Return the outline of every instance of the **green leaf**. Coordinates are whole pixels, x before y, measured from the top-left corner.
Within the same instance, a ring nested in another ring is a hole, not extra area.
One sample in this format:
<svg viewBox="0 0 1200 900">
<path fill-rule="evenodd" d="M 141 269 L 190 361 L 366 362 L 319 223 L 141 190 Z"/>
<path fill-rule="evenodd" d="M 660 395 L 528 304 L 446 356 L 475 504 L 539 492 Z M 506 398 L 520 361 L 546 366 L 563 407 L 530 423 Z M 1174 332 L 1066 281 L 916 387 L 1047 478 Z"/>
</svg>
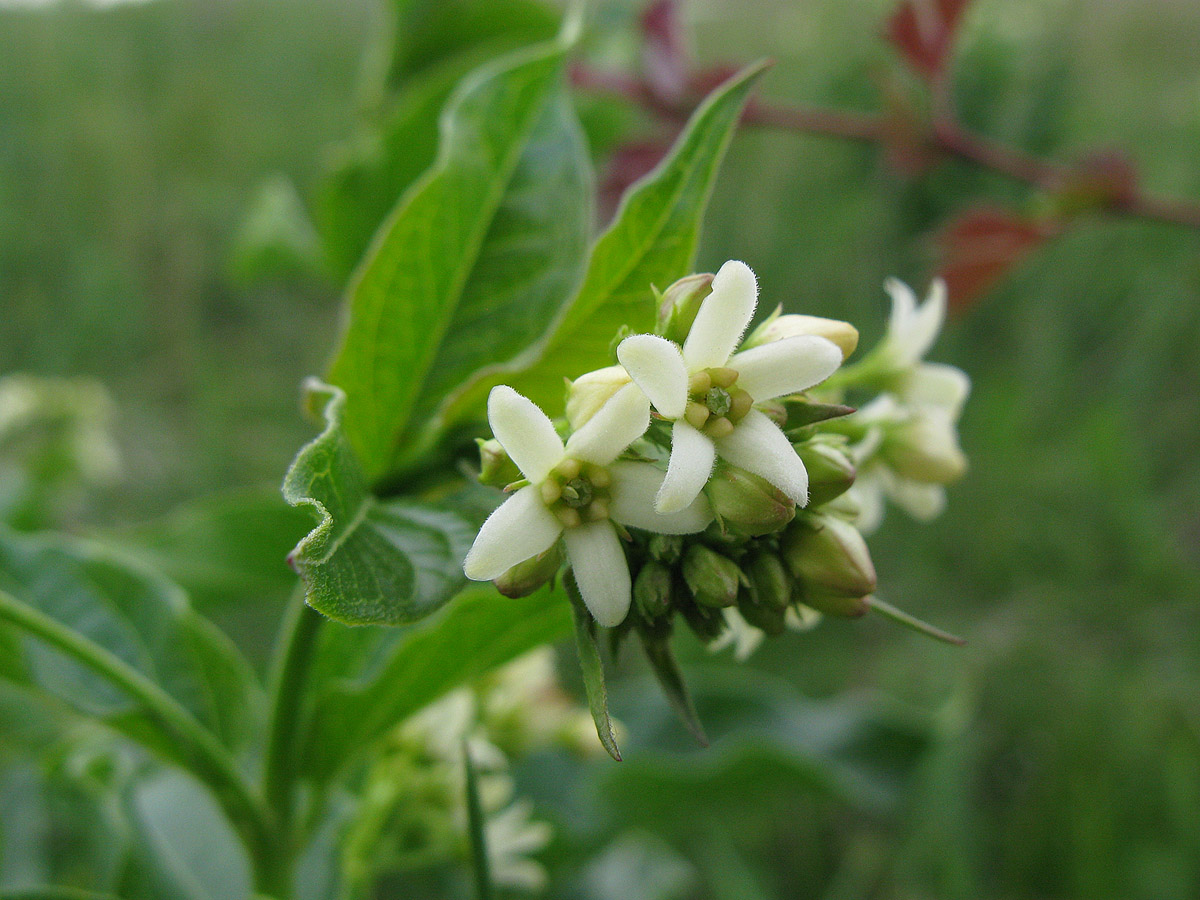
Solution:
<svg viewBox="0 0 1200 900">
<path fill-rule="evenodd" d="M 247 665 L 223 635 L 189 608 L 185 595 L 175 584 L 93 543 L 56 536 L 24 536 L 0 527 L 0 587 L 55 623 L 97 645 L 159 686 L 230 748 L 245 744 L 260 708 L 260 694 Z M 21 680 L 139 739 L 159 731 L 158 723 L 134 699 L 94 673 L 41 641 L 25 639 L 20 642 Z M 162 750 L 173 753 L 169 740 L 163 738 Z"/>
<path fill-rule="evenodd" d="M 750 90 L 767 66 L 761 62 L 743 70 L 713 91 L 695 112 L 667 158 L 628 190 L 609 229 L 595 243 L 582 286 L 563 318 L 543 343 L 540 361 L 515 379 L 514 386 L 545 408 L 556 411 L 562 400 L 562 380 L 612 363 L 610 345 L 620 327 L 628 325 L 634 332 L 652 332 L 657 307 L 650 286 L 662 288 L 691 271 L 702 220 L 716 174 Z"/>
<path fill-rule="evenodd" d="M 341 425 L 346 396 L 340 389 L 310 381 L 310 400 L 324 403 L 325 430 L 299 453 L 284 481 L 283 494 L 289 504 L 310 509 L 319 517 L 318 525 L 296 545 L 289 559 L 306 583 L 308 604 L 327 616 L 349 624 L 396 624 L 418 620 L 442 606 L 465 582 L 461 564 L 474 537 L 476 524 L 451 510 L 404 500 L 380 501 L 368 492 L 359 463 Z"/>
<path fill-rule="evenodd" d="M 387 473 L 401 445 L 411 457 L 436 436 L 447 397 L 482 368 L 501 370 L 529 363 L 519 358 L 575 289 L 582 271 L 591 216 L 591 177 L 580 131 L 563 87 L 564 48 L 555 44 L 503 58 L 468 77 L 443 114 L 439 159 L 383 226 L 349 290 L 347 325 L 328 380 L 347 391 L 345 430 L 369 481 Z"/>
<path fill-rule="evenodd" d="M 478 678 L 531 649 L 561 637 L 569 628 L 569 606 L 560 593 L 545 588 L 523 599 L 505 599 L 489 586 L 479 586 L 462 593 L 436 617 L 404 631 L 390 630 L 386 636 L 395 641 L 381 645 L 374 641 L 373 629 L 326 629 L 325 637 L 331 639 L 320 648 L 323 656 L 341 659 L 348 643 L 367 642 L 375 652 L 375 662 L 361 678 L 328 681 L 318 695 L 306 752 L 308 775 L 322 782 L 356 760 L 396 724 L 458 686 Z M 331 662 L 318 660 L 318 668 L 327 670 Z"/>
<path fill-rule="evenodd" d="M 702 747 L 707 747 L 709 742 L 698 716 L 679 667 L 670 646 L 668 639 L 642 634 L 641 638 L 644 649 L 653 671 L 671 706 L 681 721 L 696 739 Z"/>
<path fill-rule="evenodd" d="M 67 887 L 42 886 L 28 888 L 0 891 L 0 900 L 121 900 L 116 895 L 105 893 L 100 893 Z"/>
<path fill-rule="evenodd" d="M 619 762 L 622 758 L 615 737 L 607 706 L 607 691 L 603 666 L 595 632 L 595 623 L 580 595 L 572 573 L 568 572 L 565 582 L 573 613 L 574 631 L 584 684 L 590 709 L 600 742 L 613 759 Z"/>
</svg>

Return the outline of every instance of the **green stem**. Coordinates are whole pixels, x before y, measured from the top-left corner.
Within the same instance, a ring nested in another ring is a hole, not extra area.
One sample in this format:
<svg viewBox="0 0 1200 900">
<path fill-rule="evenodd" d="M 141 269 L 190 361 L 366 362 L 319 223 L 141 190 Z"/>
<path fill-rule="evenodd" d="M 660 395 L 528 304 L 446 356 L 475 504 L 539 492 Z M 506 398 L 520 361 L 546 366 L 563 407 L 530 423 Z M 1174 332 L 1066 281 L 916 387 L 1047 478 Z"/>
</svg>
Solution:
<svg viewBox="0 0 1200 900">
<path fill-rule="evenodd" d="M 876 596 L 867 597 L 867 603 L 869 608 L 889 619 L 895 623 L 942 642 L 957 646 L 965 646 L 967 642 L 964 638 L 952 634 L 927 623 L 881 600 Z"/>
<path fill-rule="evenodd" d="M 305 604 L 302 585 L 293 597 L 282 624 L 272 679 L 269 727 L 263 773 L 263 788 L 268 807 L 273 811 L 287 845 L 294 850 L 291 832 L 295 801 L 294 792 L 298 753 L 297 738 L 301 724 L 302 704 L 307 678 L 323 617 Z"/>
<path fill-rule="evenodd" d="M 246 846 L 256 868 L 256 879 L 276 855 L 275 827 L 264 805 L 218 740 L 167 692 L 140 672 L 105 648 L 7 593 L 0 590 L 0 618 L 67 654 L 139 702 L 167 731 L 171 740 L 178 745 L 192 772 L 210 788 Z M 160 756 L 163 750 L 151 744 L 143 745 Z M 168 761 L 178 764 L 180 759 L 168 757 Z"/>
</svg>

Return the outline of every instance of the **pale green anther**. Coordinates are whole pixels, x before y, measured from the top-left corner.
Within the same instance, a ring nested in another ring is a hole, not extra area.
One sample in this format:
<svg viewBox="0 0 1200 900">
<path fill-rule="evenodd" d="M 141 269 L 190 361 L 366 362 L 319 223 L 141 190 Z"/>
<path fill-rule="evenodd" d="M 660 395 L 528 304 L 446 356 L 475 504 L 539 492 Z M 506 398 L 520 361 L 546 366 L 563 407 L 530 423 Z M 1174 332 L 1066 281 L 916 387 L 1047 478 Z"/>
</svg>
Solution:
<svg viewBox="0 0 1200 900">
<path fill-rule="evenodd" d="M 607 500 L 603 499 L 595 499 L 587 507 L 584 511 L 584 517 L 589 521 L 600 521 L 609 518 L 609 508 Z"/>
<path fill-rule="evenodd" d="M 717 367 L 707 370 L 711 378 L 713 385 L 723 388 L 729 388 L 737 381 L 738 375 L 737 371 L 728 367 Z"/>
<path fill-rule="evenodd" d="M 706 424 L 703 430 L 706 435 L 715 440 L 727 436 L 732 433 L 734 429 L 734 425 L 728 418 L 722 417 L 712 417 Z"/>
<path fill-rule="evenodd" d="M 565 528 L 571 528 L 579 526 L 582 522 L 582 517 L 577 509 L 563 505 L 554 510 L 555 515 Z"/>
<path fill-rule="evenodd" d="M 557 477 L 564 482 L 571 480 L 579 476 L 582 470 L 582 464 L 579 460 L 572 458 L 566 458 L 556 466 L 551 474 Z"/>
<path fill-rule="evenodd" d="M 714 416 L 725 416 L 730 410 L 732 406 L 732 400 L 728 391 L 719 387 L 712 387 L 706 392 L 705 399 L 705 404 Z"/>
<path fill-rule="evenodd" d="M 740 421 L 749 412 L 753 405 L 753 398 L 745 391 L 735 387 L 730 393 L 731 399 L 731 407 L 728 414 L 728 418 L 735 423 Z"/>
<path fill-rule="evenodd" d="M 706 394 L 712 386 L 712 378 L 705 370 L 692 374 L 689 379 L 688 390 L 689 395 L 694 397 Z"/>
<path fill-rule="evenodd" d="M 693 401 L 689 401 L 686 407 L 684 417 L 688 424 L 697 429 L 702 429 L 710 416 L 710 412 L 707 406 L 698 402 Z"/>
<path fill-rule="evenodd" d="M 594 488 L 603 490 L 611 485 L 611 476 L 609 472 L 606 468 L 592 464 L 588 466 L 585 473 L 588 480 Z"/>
<path fill-rule="evenodd" d="M 541 484 L 539 489 L 543 502 L 548 506 L 553 504 L 561 498 L 562 494 L 562 485 L 557 481 L 552 478 L 549 478 Z"/>
</svg>

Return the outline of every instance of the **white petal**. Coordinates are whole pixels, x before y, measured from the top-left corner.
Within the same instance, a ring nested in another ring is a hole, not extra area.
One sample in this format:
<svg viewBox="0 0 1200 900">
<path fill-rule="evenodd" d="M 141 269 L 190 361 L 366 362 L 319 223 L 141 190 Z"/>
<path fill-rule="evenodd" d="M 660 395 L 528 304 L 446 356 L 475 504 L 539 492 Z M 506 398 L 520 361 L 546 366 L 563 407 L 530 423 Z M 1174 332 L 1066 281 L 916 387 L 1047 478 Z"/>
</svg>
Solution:
<svg viewBox="0 0 1200 900">
<path fill-rule="evenodd" d="M 944 511 L 946 504 L 946 493 L 943 486 L 936 484 L 923 484 L 892 477 L 884 479 L 884 489 L 891 500 L 911 516 L 919 521 L 929 521 L 937 517 Z"/>
<path fill-rule="evenodd" d="M 737 386 L 745 390 L 758 402 L 805 390 L 829 377 L 842 363 L 842 353 L 839 347 L 825 338 L 810 335 L 787 338 L 739 353 L 730 359 L 729 366 L 739 373 Z"/>
<path fill-rule="evenodd" d="M 892 305 L 889 320 L 888 331 L 898 338 L 906 337 L 915 314 L 918 302 L 915 293 L 908 285 L 896 278 L 887 278 L 884 284 L 885 289 L 891 297 Z"/>
<path fill-rule="evenodd" d="M 925 404 L 944 408 L 956 421 L 970 392 L 970 380 L 966 373 L 952 365 L 936 363 L 922 363 L 914 368 L 908 375 L 903 384 L 903 399 L 910 403 Z"/>
<path fill-rule="evenodd" d="M 863 535 L 874 533 L 881 526 L 885 513 L 884 490 L 881 479 L 876 474 L 860 475 L 852 486 L 842 497 L 849 497 L 858 504 L 858 513 L 853 522 Z"/>
<path fill-rule="evenodd" d="M 754 274 L 745 263 L 731 260 L 725 263 L 714 277 L 711 293 L 703 302 L 683 346 L 683 356 L 690 371 L 723 366 L 738 344 L 753 315 L 757 297 L 757 284 Z"/>
<path fill-rule="evenodd" d="M 596 414 L 568 439 L 565 455 L 581 460 L 601 465 L 609 464 L 634 441 L 646 432 L 650 419 L 650 402 L 638 386 L 631 383 L 622 388 L 607 401 Z"/>
<path fill-rule="evenodd" d="M 777 487 L 800 506 L 806 505 L 808 497 L 808 475 L 803 463 L 782 431 L 762 412 L 752 409 L 743 420 L 736 425 L 733 432 L 715 441 L 718 454 L 729 462 L 762 477 Z"/>
<path fill-rule="evenodd" d="M 673 513 L 687 508 L 697 497 L 709 479 L 714 465 L 716 453 L 712 440 L 683 420 L 679 420 L 674 423 L 672 431 L 672 447 L 665 479 L 655 499 L 655 509 L 662 514 Z"/>
<path fill-rule="evenodd" d="M 533 483 L 540 482 L 563 457 L 563 446 L 550 420 L 539 407 L 507 385 L 500 385 L 491 390 L 488 400 L 488 420 L 496 438 L 524 475 Z"/>
<path fill-rule="evenodd" d="M 699 493 L 691 503 L 676 512 L 661 514 L 655 510 L 653 500 L 663 484 L 665 472 L 648 462 L 618 461 L 610 469 L 612 480 L 610 511 L 612 519 L 624 525 L 662 534 L 688 534 L 702 531 L 714 518 L 706 497 Z"/>
<path fill-rule="evenodd" d="M 669 419 L 677 419 L 683 416 L 688 397 L 688 374 L 678 347 L 664 338 L 652 335 L 640 334 L 626 338 L 617 348 L 617 357 L 629 374 L 649 398 L 660 414 Z"/>
<path fill-rule="evenodd" d="M 468 578 L 479 581 L 493 580 L 513 566 L 550 548 L 562 530 L 562 525 L 543 504 L 538 485 L 529 485 L 512 494 L 484 523 L 464 561 L 464 571 Z"/>
<path fill-rule="evenodd" d="M 915 359 L 920 359 L 925 355 L 935 342 L 945 320 L 947 297 L 945 282 L 940 279 L 935 279 L 931 286 L 926 300 L 918 309 L 914 317 L 908 339 L 912 345 Z"/>
<path fill-rule="evenodd" d="M 599 625 L 606 627 L 615 627 L 625 619 L 631 602 L 631 580 L 627 561 L 614 527 L 610 521 L 598 521 L 567 529 L 564 534 L 568 558 L 583 600 Z"/>
</svg>

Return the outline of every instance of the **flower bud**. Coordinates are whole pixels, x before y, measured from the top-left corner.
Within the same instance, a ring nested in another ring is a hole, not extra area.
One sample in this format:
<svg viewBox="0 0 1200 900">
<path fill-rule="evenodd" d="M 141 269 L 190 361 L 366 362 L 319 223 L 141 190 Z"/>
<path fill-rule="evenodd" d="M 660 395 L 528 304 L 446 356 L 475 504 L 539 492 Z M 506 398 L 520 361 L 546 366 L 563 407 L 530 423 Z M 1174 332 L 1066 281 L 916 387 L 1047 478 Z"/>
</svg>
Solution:
<svg viewBox="0 0 1200 900">
<path fill-rule="evenodd" d="M 735 604 L 742 576 L 737 565 L 729 558 L 703 545 L 695 544 L 689 548 L 683 559 L 682 572 L 686 583 L 697 603 L 710 607 L 725 607 Z"/>
<path fill-rule="evenodd" d="M 856 597 L 848 597 L 835 594 L 805 593 L 803 603 L 807 606 L 822 614 L 842 618 L 860 618 L 869 611 L 869 600 L 868 596 Z"/>
<path fill-rule="evenodd" d="M 683 537 L 678 535 L 657 534 L 652 535 L 648 543 L 648 551 L 654 559 L 668 566 L 676 564 L 682 556 L 683 548 Z"/>
<path fill-rule="evenodd" d="M 647 619 L 654 620 L 666 614 L 671 608 L 672 575 L 670 570 L 659 562 L 652 560 L 644 564 L 635 580 L 633 588 L 633 599 L 638 609 Z"/>
<path fill-rule="evenodd" d="M 566 416 L 573 430 L 576 430 L 593 417 L 618 390 L 630 382 L 630 376 L 623 366 L 616 365 L 607 367 L 584 374 L 570 383 L 568 387 L 566 406 Z"/>
<path fill-rule="evenodd" d="M 890 467 L 903 478 L 929 484 L 946 484 L 956 481 L 966 471 L 967 461 L 959 445 L 956 428 L 950 415 L 938 409 L 923 409 L 907 420 L 887 430 L 881 448 L 881 454 Z"/>
<path fill-rule="evenodd" d="M 785 628 L 785 620 L 786 610 L 769 606 L 756 600 L 752 591 L 742 590 L 739 594 L 737 600 L 737 608 L 743 619 L 749 624 L 773 636 L 782 633 Z"/>
<path fill-rule="evenodd" d="M 705 273 L 691 275 L 676 281 L 661 296 L 657 318 L 656 333 L 679 344 L 683 343 L 689 332 L 702 302 L 711 292 L 711 285 L 714 278 L 713 274 Z"/>
<path fill-rule="evenodd" d="M 857 329 L 849 323 L 844 321 L 807 315 L 791 314 L 781 315 L 777 312 L 754 330 L 742 345 L 742 349 L 748 349 L 755 346 L 797 336 L 812 335 L 824 338 L 838 346 L 842 353 L 843 360 L 849 357 L 856 349 L 859 337 Z"/>
<path fill-rule="evenodd" d="M 485 485 L 502 488 L 511 483 L 519 480 L 523 477 L 521 472 L 498 441 L 494 439 L 477 441 L 480 453 L 481 469 L 478 481 Z"/>
<path fill-rule="evenodd" d="M 841 496 L 853 483 L 856 476 L 856 467 L 844 450 L 826 440 L 814 439 L 795 445 L 796 452 L 805 465 L 809 478 L 809 507 L 819 506 Z"/>
<path fill-rule="evenodd" d="M 775 555 L 763 551 L 752 556 L 744 567 L 750 583 L 750 591 L 752 598 L 758 605 L 783 612 L 791 602 L 793 586 L 792 581 L 782 561 Z"/>
<path fill-rule="evenodd" d="M 798 582 L 798 599 L 817 610 L 833 615 L 855 614 L 846 610 L 859 608 L 851 604 L 838 604 L 835 600 L 862 598 L 874 591 L 876 584 L 876 575 L 865 540 L 854 526 L 840 519 L 825 515 L 807 515 L 786 531 L 781 543 L 782 556 L 789 571 Z"/>
<path fill-rule="evenodd" d="M 503 595 L 510 598 L 519 598 L 529 595 L 551 580 L 562 565 L 563 557 L 557 542 L 551 548 L 512 567 L 493 582 L 498 591 Z"/>
<path fill-rule="evenodd" d="M 718 519 L 735 530 L 750 536 L 758 536 L 779 530 L 794 518 L 796 504 L 784 493 L 761 477 L 734 466 L 720 465 L 709 480 L 705 492 Z"/>
</svg>

